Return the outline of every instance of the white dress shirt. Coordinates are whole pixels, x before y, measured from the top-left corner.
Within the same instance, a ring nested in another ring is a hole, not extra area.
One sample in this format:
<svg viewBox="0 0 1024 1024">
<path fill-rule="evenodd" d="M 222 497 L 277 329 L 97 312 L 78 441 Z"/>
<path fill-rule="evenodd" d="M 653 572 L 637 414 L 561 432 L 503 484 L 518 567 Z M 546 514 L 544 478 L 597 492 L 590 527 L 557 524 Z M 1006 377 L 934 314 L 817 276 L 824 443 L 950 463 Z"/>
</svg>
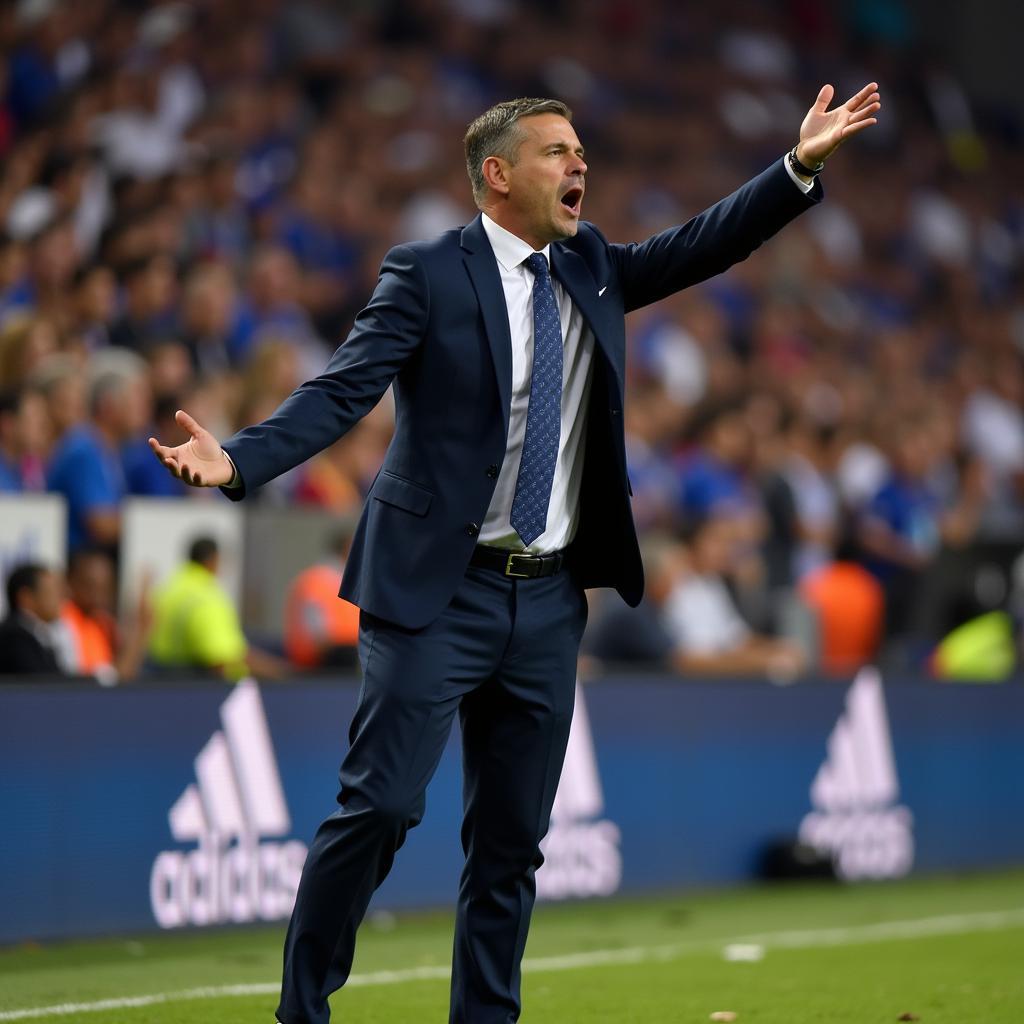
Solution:
<svg viewBox="0 0 1024 1024">
<path fill-rule="evenodd" d="M 525 550 L 536 554 L 552 552 L 569 546 L 577 530 L 586 433 L 586 421 L 594 344 L 592 332 L 558 280 L 550 278 L 559 310 L 563 341 L 563 382 L 559 444 L 545 531 L 527 548 L 509 523 L 525 435 L 533 362 L 533 274 L 523 263 L 535 250 L 526 242 L 482 214 L 482 222 L 496 259 L 506 302 L 512 347 L 512 383 L 507 448 L 492 499 L 479 535 L 479 543 L 511 550 Z M 806 194 L 814 185 L 798 178 L 784 157 L 783 163 L 792 181 Z M 550 245 L 541 250 L 550 267 Z"/>
<path fill-rule="evenodd" d="M 532 247 L 484 214 L 481 219 L 496 259 L 504 293 L 512 347 L 511 398 L 506 452 L 478 542 L 510 550 L 524 550 L 523 543 L 510 523 L 510 519 L 525 435 L 532 375 L 534 343 L 533 304 L 534 275 L 523 263 L 534 251 Z M 559 311 L 563 344 L 563 377 L 560 436 L 545 530 L 526 550 L 532 553 L 547 553 L 567 547 L 576 533 L 586 431 L 586 418 L 595 337 L 557 278 L 550 278 Z M 540 251 L 550 265 L 550 246 Z"/>
</svg>

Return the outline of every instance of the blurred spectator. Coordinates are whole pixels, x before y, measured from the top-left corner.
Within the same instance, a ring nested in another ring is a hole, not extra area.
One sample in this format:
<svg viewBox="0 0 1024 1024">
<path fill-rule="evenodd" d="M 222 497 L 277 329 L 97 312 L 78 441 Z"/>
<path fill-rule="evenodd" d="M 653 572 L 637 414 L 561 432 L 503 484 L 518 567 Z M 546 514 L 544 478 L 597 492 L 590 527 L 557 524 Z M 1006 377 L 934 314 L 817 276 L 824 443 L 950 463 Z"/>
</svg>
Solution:
<svg viewBox="0 0 1024 1024">
<path fill-rule="evenodd" d="M 16 683 L 22 677 L 35 674 L 55 675 L 61 672 L 58 656 L 58 639 L 53 629 L 59 619 L 63 592 L 62 580 L 55 571 L 34 562 L 15 567 L 6 580 L 7 616 L 0 625 L 0 676 L 15 677 L 4 680 Z"/>
<path fill-rule="evenodd" d="M 30 309 L 32 300 L 31 287 L 27 272 L 27 253 L 25 243 L 18 238 L 0 233 L 0 326 L 14 314 Z"/>
<path fill-rule="evenodd" d="M 130 352 L 110 350 L 101 364 L 95 367 L 95 375 L 89 386 L 87 419 L 69 422 L 57 443 L 47 471 L 47 488 L 63 495 L 68 503 L 68 546 L 70 553 L 89 544 L 113 551 L 120 541 L 120 502 L 127 491 L 121 453 L 122 444 L 141 434 L 150 421 L 148 382 L 141 359 Z"/>
<path fill-rule="evenodd" d="M 55 323 L 47 317 L 27 315 L 10 318 L 0 330 L 0 387 L 16 391 L 26 385 L 35 371 L 46 364 L 49 359 L 61 350 L 61 338 Z"/>
<path fill-rule="evenodd" d="M 341 209 L 336 190 L 332 186 L 335 169 L 310 163 L 300 168 L 290 192 L 289 198 L 278 215 L 277 240 L 290 251 L 303 272 L 303 301 L 316 321 L 332 328 L 337 321 L 339 312 L 347 307 L 348 292 L 359 253 L 356 241 L 345 234 L 339 227 Z"/>
<path fill-rule="evenodd" d="M 935 678 L 979 683 L 1000 682 L 1011 676 L 1019 662 L 1014 620 L 1005 608 L 1008 589 L 1001 573 L 992 566 L 979 566 L 962 580 L 952 612 L 952 628 L 938 643 L 928 660 L 928 667 Z"/>
<path fill-rule="evenodd" d="M 942 452 L 937 443 L 938 436 L 927 419 L 907 419 L 896 422 L 891 443 L 891 470 L 881 487 L 860 513 L 858 538 L 866 559 L 865 565 L 877 576 L 885 591 L 887 635 L 897 638 L 907 632 L 915 600 L 915 592 L 922 573 L 947 540 L 962 544 L 972 536 L 980 504 L 981 489 L 978 480 L 967 487 L 955 487 L 945 501 L 939 473 Z"/>
<path fill-rule="evenodd" d="M 821 565 L 804 575 L 799 586 L 799 595 L 815 615 L 818 633 L 819 667 L 829 675 L 849 675 L 864 665 L 873 662 L 878 653 L 883 633 L 885 600 L 883 589 L 876 577 L 855 561 L 849 548 L 842 547 L 834 560 Z"/>
<path fill-rule="evenodd" d="M 143 586 L 138 606 L 131 618 L 119 624 L 114 615 L 115 593 L 115 570 L 113 560 L 105 551 L 85 548 L 74 552 L 69 561 L 67 577 L 68 596 L 61 609 L 61 619 L 70 641 L 74 674 L 95 677 L 103 686 L 129 681 L 137 675 L 145 655 L 152 618 L 149 602 L 148 584 Z"/>
<path fill-rule="evenodd" d="M 646 379 L 633 385 L 624 411 L 627 462 L 633 495 L 632 508 L 638 530 L 670 527 L 675 520 L 678 508 L 678 475 L 673 462 L 672 446 L 682 421 L 683 411 L 659 381 Z"/>
<path fill-rule="evenodd" d="M 1020 536 L 1022 497 L 1024 490 L 1024 365 L 1019 355 L 1005 353 L 991 367 L 987 385 L 979 387 L 968 397 L 963 410 L 962 425 L 963 439 L 969 451 L 978 457 L 988 472 L 988 492 L 981 518 L 981 529 L 987 538 L 995 539 Z"/>
<path fill-rule="evenodd" d="M 233 602 L 218 580 L 219 550 L 216 540 L 202 536 L 191 543 L 187 560 L 155 594 L 153 629 L 149 647 L 149 658 L 160 668 L 181 668 L 212 672 L 231 680 L 238 680 L 249 672 L 271 678 L 285 675 L 289 669 L 285 662 L 248 645 Z"/>
<path fill-rule="evenodd" d="M 663 533 L 648 532 L 640 542 L 645 576 L 645 591 L 643 599 L 636 608 L 631 608 L 618 599 L 603 592 L 592 594 L 590 617 L 581 650 L 585 662 L 626 663 L 654 669 L 673 669 L 674 641 L 663 619 L 665 605 L 686 568 L 686 550 L 672 537 Z"/>
<path fill-rule="evenodd" d="M 829 562 L 839 529 L 841 512 L 838 495 L 833 480 L 832 447 L 835 430 L 812 422 L 808 416 L 799 414 L 791 418 L 785 437 L 788 453 L 782 470 L 793 496 L 797 530 L 797 545 L 794 553 L 793 576 L 797 580 Z"/>
<path fill-rule="evenodd" d="M 50 218 L 32 238 L 29 247 L 29 266 L 32 306 L 62 327 L 66 327 L 70 318 L 69 297 L 73 289 L 74 278 L 80 262 L 80 254 L 71 217 L 65 213 Z"/>
<path fill-rule="evenodd" d="M 763 673 L 776 680 L 790 680 L 806 670 L 806 657 L 798 646 L 789 641 L 761 635 L 752 631 L 741 615 L 724 579 L 736 557 L 733 548 L 735 540 L 730 523 L 712 517 L 694 521 L 686 531 L 687 564 L 665 602 L 664 623 L 673 643 L 673 664 L 678 671 L 688 674 L 717 675 Z"/>
<path fill-rule="evenodd" d="M 331 539 L 329 551 L 330 558 L 301 572 L 289 586 L 285 604 L 284 644 L 287 655 L 294 664 L 303 668 L 332 667 L 354 668 L 358 663 L 357 653 L 359 622 L 359 608 L 338 597 L 341 578 L 351 543 L 354 526 L 354 520 L 338 530 Z"/>
<path fill-rule="evenodd" d="M 170 257 L 164 253 L 138 258 L 123 272 L 124 292 L 124 310 L 111 327 L 109 334 L 111 344 L 143 353 L 152 343 L 174 337 L 177 329 L 177 321 L 174 305 L 177 291 L 176 270 Z"/>
<path fill-rule="evenodd" d="M 183 300 L 182 339 L 188 350 L 197 373 L 206 376 L 222 373 L 232 366 L 239 351 L 234 331 L 237 314 L 234 282 L 228 268 L 224 264 L 208 263 L 199 266 L 192 272 L 185 284 Z"/>
<path fill-rule="evenodd" d="M 117 282 L 113 271 L 105 265 L 97 264 L 80 268 L 75 277 L 74 302 L 75 329 L 89 352 L 98 351 L 113 343 L 113 329 L 117 314 Z"/>
<path fill-rule="evenodd" d="M 243 265 L 251 246 L 252 228 L 249 216 L 236 190 L 237 161 L 230 153 L 223 152 L 210 157 L 200 174 L 200 198 L 189 212 L 184 226 L 187 251 L 197 258 L 224 260 L 236 269 Z"/>
<path fill-rule="evenodd" d="M 679 472 L 680 509 L 683 516 L 690 519 L 704 519 L 711 515 L 755 516 L 757 512 L 757 498 L 746 476 L 747 461 L 750 455 L 750 438 L 743 414 L 742 403 L 736 400 L 727 400 L 707 405 L 698 410 L 689 430 L 694 445 L 681 461 Z"/>
<path fill-rule="evenodd" d="M 49 440 L 49 424 L 45 401 L 41 395 L 31 390 L 25 390 L 18 394 L 11 392 L 0 392 L 0 492 L 42 491 L 45 485 L 43 462 Z"/>
<path fill-rule="evenodd" d="M 257 342 L 272 339 L 286 340 L 302 351 L 313 375 L 321 370 L 326 350 L 316 333 L 309 313 L 300 302 L 302 278 L 297 262 L 289 250 L 278 246 L 265 246 L 255 253 L 249 270 L 249 285 L 238 323 L 236 359 L 243 362 Z"/>
</svg>

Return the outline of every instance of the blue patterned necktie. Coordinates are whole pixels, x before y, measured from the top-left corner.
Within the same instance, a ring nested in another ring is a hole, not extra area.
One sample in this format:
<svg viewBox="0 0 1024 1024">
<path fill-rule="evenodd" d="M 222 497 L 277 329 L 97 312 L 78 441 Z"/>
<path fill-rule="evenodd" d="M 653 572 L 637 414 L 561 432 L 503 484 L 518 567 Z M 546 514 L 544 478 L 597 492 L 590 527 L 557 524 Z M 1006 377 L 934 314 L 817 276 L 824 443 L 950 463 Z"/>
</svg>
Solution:
<svg viewBox="0 0 1024 1024">
<path fill-rule="evenodd" d="M 546 257 L 541 253 L 534 253 L 523 262 L 534 274 L 533 299 L 534 355 L 525 436 L 510 518 L 510 522 L 526 547 L 545 531 L 560 434 L 563 357 L 560 318 L 551 283 Z"/>
</svg>

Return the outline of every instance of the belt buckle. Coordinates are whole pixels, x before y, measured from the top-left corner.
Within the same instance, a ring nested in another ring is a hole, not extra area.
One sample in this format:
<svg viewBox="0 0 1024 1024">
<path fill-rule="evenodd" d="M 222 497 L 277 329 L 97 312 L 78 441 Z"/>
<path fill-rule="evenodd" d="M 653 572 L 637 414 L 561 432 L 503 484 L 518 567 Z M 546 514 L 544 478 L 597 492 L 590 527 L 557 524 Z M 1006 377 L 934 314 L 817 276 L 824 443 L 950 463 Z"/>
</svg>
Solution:
<svg viewBox="0 0 1024 1024">
<path fill-rule="evenodd" d="M 513 571 L 513 559 L 531 557 L 520 553 L 512 552 L 508 556 L 504 573 L 507 577 L 516 578 L 532 578 L 531 574 Z"/>
</svg>

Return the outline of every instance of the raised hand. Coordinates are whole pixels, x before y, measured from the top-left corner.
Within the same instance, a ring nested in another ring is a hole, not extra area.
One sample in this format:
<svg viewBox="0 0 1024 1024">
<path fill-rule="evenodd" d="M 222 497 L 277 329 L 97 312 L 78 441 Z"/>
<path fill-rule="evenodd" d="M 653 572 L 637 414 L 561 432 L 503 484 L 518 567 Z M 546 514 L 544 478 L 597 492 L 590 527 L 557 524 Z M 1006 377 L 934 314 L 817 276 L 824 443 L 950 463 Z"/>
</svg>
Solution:
<svg viewBox="0 0 1024 1024">
<path fill-rule="evenodd" d="M 803 120 L 800 130 L 800 140 L 797 147 L 797 158 L 808 167 L 824 162 L 845 140 L 877 122 L 876 114 L 881 106 L 877 83 L 869 83 L 843 104 L 830 111 L 827 109 L 834 96 L 834 87 L 828 84 L 822 87 L 815 102 Z"/>
<path fill-rule="evenodd" d="M 230 483 L 234 475 L 234 469 L 217 440 L 185 411 L 177 410 L 175 420 L 190 436 L 188 441 L 176 447 L 163 446 L 153 437 L 148 438 L 148 442 L 155 455 L 172 474 L 190 485 L 198 487 L 212 487 Z"/>
</svg>

